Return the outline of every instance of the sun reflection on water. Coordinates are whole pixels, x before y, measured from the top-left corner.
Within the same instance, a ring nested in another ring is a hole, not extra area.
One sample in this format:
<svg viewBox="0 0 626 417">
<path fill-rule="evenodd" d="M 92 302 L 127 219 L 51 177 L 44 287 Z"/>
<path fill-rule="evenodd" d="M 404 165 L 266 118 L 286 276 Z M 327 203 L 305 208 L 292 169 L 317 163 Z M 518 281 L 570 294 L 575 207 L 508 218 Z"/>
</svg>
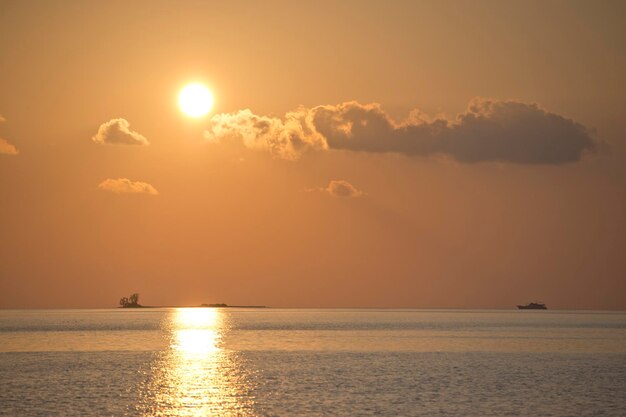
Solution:
<svg viewBox="0 0 626 417">
<path fill-rule="evenodd" d="M 201 308 L 194 309 L 177 309 L 175 319 L 177 328 L 174 330 L 175 336 L 171 347 L 183 357 L 201 356 L 219 352 L 218 343 L 221 336 L 220 330 L 223 331 L 222 317 L 217 309 Z"/>
<path fill-rule="evenodd" d="M 173 311 L 165 326 L 170 332 L 170 340 L 169 349 L 161 354 L 151 370 L 151 380 L 144 391 L 143 408 L 143 415 L 166 416 L 247 415 L 251 414 L 253 403 L 251 392 L 252 388 L 250 374 L 237 354 L 223 347 L 223 339 L 229 328 L 227 315 L 223 310 L 212 308 L 181 308 Z"/>
</svg>

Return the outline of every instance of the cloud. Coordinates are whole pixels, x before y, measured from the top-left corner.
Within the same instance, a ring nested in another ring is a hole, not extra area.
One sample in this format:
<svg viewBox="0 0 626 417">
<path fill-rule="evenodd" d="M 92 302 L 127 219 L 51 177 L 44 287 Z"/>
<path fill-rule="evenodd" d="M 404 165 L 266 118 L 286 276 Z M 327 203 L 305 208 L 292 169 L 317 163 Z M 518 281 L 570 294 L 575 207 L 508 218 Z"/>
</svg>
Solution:
<svg viewBox="0 0 626 417">
<path fill-rule="evenodd" d="M 5 140 L 1 138 L 0 139 L 0 154 L 13 155 L 15 155 L 19 153 L 15 146 L 9 143 Z"/>
<path fill-rule="evenodd" d="M 335 197 L 349 197 L 354 198 L 363 196 L 365 194 L 359 190 L 350 183 L 344 180 L 331 180 L 328 185 L 327 188 L 323 188 L 322 191 L 324 191 Z"/>
<path fill-rule="evenodd" d="M 135 145 L 149 145 L 148 140 L 140 134 L 129 129 L 129 122 L 121 117 L 117 119 L 113 119 L 105 123 L 100 126 L 96 135 L 91 138 L 95 143 L 102 144 L 112 144 Z"/>
<path fill-rule="evenodd" d="M 396 122 L 384 112 L 378 104 L 362 104 L 355 102 L 304 108 L 288 113 L 284 119 L 256 115 L 247 109 L 235 113 L 214 115 L 204 136 L 211 141 L 240 140 L 249 148 L 266 150 L 278 157 L 295 160 L 305 152 L 312 150 L 345 150 L 380 153 L 392 152 L 413 156 L 443 155 L 464 163 L 485 162 L 506 162 L 524 164 L 558 164 L 579 161 L 584 154 L 598 150 L 598 143 L 584 126 L 572 120 L 547 111 L 534 104 L 528 104 L 510 100 L 505 101 L 475 98 L 469 104 L 465 111 L 452 120 L 441 118 L 431 119 L 418 110 L 413 110 L 403 122 Z"/>
<path fill-rule="evenodd" d="M 0 154 L 12 155 L 16 155 L 19 153 L 16 147 L 5 140 L 1 138 L 0 139 Z M 4 117 L 0 115 L 0 123 L 2 123 L 6 121 Z"/>
<path fill-rule="evenodd" d="M 287 113 L 284 119 L 256 115 L 248 109 L 229 114 L 217 114 L 211 118 L 209 128 L 204 132 L 204 136 L 208 141 L 218 143 L 225 139 L 233 139 L 241 141 L 246 147 L 254 149 L 265 150 L 278 157 L 286 159 L 296 159 L 305 151 L 309 149 L 326 149 L 326 141 L 316 130 L 313 125 L 312 112 L 303 108 Z"/>
<path fill-rule="evenodd" d="M 320 192 L 327 193 L 334 197 L 341 197 L 354 198 L 361 197 L 367 194 L 360 190 L 359 190 L 349 182 L 344 180 L 331 180 L 327 187 L 321 187 L 311 188 L 303 190 L 305 192 Z"/>
<path fill-rule="evenodd" d="M 130 193 L 141 194 L 158 195 L 158 191 L 149 183 L 138 181 L 132 181 L 126 178 L 120 178 L 116 179 L 107 179 L 101 182 L 97 187 L 102 190 L 120 194 L 121 193 Z"/>
</svg>

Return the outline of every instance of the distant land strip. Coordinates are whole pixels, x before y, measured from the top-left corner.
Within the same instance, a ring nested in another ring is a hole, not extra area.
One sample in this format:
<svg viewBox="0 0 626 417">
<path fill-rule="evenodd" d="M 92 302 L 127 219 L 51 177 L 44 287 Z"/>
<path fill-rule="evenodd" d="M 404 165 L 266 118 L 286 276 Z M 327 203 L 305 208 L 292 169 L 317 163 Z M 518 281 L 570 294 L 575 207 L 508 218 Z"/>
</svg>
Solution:
<svg viewBox="0 0 626 417">
<path fill-rule="evenodd" d="M 208 308 L 267 308 L 271 308 L 269 306 L 257 305 L 238 305 L 216 304 L 203 304 L 199 305 L 190 306 L 172 305 L 153 306 L 139 305 L 130 305 L 117 307 L 124 309 L 147 308 Z"/>
</svg>

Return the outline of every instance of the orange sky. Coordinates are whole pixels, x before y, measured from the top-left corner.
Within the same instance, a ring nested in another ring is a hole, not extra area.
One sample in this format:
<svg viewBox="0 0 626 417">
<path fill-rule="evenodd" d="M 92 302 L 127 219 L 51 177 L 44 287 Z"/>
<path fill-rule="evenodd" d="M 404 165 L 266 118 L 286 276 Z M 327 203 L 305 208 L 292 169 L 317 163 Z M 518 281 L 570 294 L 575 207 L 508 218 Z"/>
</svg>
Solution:
<svg viewBox="0 0 626 417">
<path fill-rule="evenodd" d="M 365 2 L 212 2 L 196 1 L 0 2 L 0 307 L 113 307 L 121 296 L 139 291 L 145 304 L 160 305 L 213 303 L 254 304 L 287 307 L 400 307 L 507 308 L 537 299 L 555 308 L 626 309 L 626 79 L 626 9 L 622 2 Z M 214 93 L 215 105 L 208 117 L 192 119 L 179 112 L 177 93 L 191 81 L 205 83 Z"/>
</svg>

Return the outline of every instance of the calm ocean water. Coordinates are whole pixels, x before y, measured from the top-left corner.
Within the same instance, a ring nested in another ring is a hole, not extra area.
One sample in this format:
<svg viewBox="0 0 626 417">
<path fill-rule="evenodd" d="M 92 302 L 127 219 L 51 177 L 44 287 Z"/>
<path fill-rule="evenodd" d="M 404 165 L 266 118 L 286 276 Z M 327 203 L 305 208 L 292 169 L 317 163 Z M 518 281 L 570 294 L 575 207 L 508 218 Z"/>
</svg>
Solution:
<svg viewBox="0 0 626 417">
<path fill-rule="evenodd" d="M 501 311 L 228 309 L 191 308 L 187 309 L 96 310 L 0 310 L 0 416 L 125 416 L 293 415 L 504 416 L 626 416 L 626 312 Z"/>
</svg>

